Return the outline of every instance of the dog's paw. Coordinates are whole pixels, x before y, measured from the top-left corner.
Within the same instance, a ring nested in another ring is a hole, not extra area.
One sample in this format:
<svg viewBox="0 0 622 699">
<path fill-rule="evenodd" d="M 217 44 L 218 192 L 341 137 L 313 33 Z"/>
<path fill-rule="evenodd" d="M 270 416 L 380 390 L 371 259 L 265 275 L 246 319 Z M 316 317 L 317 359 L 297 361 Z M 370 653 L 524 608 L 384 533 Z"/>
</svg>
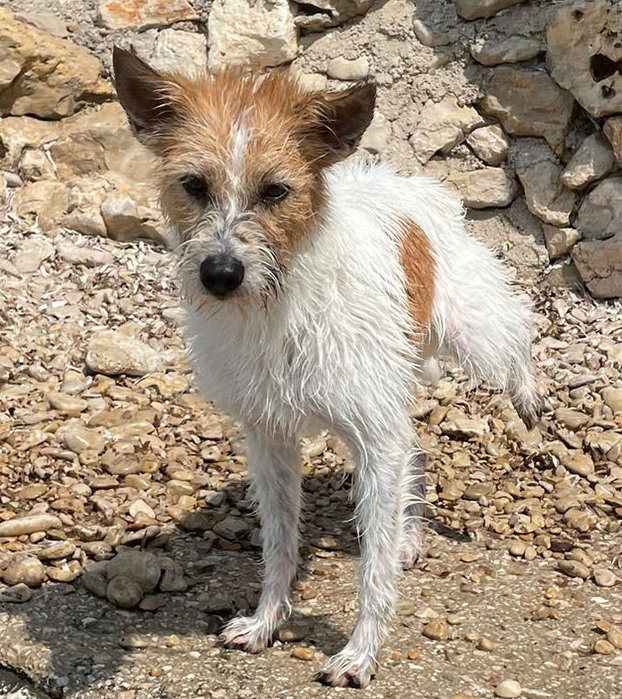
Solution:
<svg viewBox="0 0 622 699">
<path fill-rule="evenodd" d="M 370 682 L 375 673 L 376 663 L 372 658 L 366 658 L 361 662 L 357 662 L 354 658 L 341 654 L 337 654 L 330 659 L 327 666 L 318 672 L 315 677 L 315 680 L 327 686 L 338 687 L 365 688 Z"/>
<path fill-rule="evenodd" d="M 420 553 L 418 547 L 414 546 L 403 547 L 400 551 L 398 556 L 398 560 L 402 570 L 406 571 L 411 570 L 420 558 Z"/>
<path fill-rule="evenodd" d="M 398 553 L 398 562 L 402 569 L 406 571 L 412 569 L 422 556 L 423 544 L 421 533 L 418 528 L 412 530 L 408 535 L 406 541 L 402 543 Z"/>
<path fill-rule="evenodd" d="M 272 639 L 272 631 L 271 627 L 260 619 L 254 616 L 248 617 L 236 617 L 226 624 L 220 635 L 219 639 L 222 644 L 228 648 L 232 648 L 246 651 L 252 653 L 258 653 L 264 650 L 268 645 Z"/>
</svg>

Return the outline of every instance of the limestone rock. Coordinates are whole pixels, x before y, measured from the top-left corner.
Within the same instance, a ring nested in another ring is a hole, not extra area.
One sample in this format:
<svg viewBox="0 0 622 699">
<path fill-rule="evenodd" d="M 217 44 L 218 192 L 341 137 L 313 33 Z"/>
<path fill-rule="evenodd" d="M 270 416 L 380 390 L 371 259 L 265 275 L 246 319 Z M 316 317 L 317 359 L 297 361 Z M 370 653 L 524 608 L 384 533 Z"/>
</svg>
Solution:
<svg viewBox="0 0 622 699">
<path fill-rule="evenodd" d="M 518 193 L 518 188 L 514 179 L 510 178 L 502 168 L 485 167 L 481 169 L 468 172 L 451 173 L 446 181 L 454 186 L 459 192 L 466 207 L 476 209 L 499 207 L 506 207 L 511 203 Z"/>
<path fill-rule="evenodd" d="M 117 577 L 124 577 L 137 584 L 144 593 L 151 593 L 156 589 L 161 575 L 161 567 L 155 555 L 145 551 L 130 550 L 126 550 L 121 552 L 111 560 L 109 562 L 106 571 L 107 576 L 110 581 Z"/>
<path fill-rule="evenodd" d="M 123 576 L 116 576 L 108 582 L 106 590 L 106 596 L 109 602 L 123 609 L 130 609 L 136 607 L 141 601 L 143 597 L 143 591 L 137 583 L 131 579 Z"/>
<path fill-rule="evenodd" d="M 132 47 L 137 55 L 158 70 L 165 71 L 177 71 L 188 74 L 192 74 L 207 69 L 207 40 L 206 35 L 170 28 L 159 31 L 151 30 L 156 36 L 140 42 L 139 38 L 152 33 L 146 32 L 135 37 L 132 43 Z"/>
<path fill-rule="evenodd" d="M 45 119 L 56 119 L 68 116 L 95 97 L 104 98 L 112 95 L 112 87 L 100 77 L 103 69 L 101 62 L 86 49 L 42 31 L 29 24 L 17 21 L 11 12 L 0 7 L 0 115 L 32 115 Z"/>
<path fill-rule="evenodd" d="M 161 224 L 155 212 L 149 207 L 140 206 L 132 195 L 121 191 L 114 191 L 105 198 L 101 205 L 101 215 L 109 238 L 120 241 L 130 241 L 142 238 L 154 240 L 161 243 L 166 243 L 166 238 L 161 229 Z"/>
<path fill-rule="evenodd" d="M 598 298 L 622 298 L 622 232 L 605 241 L 584 240 L 576 244 L 572 251 L 572 257 L 581 276 L 592 295 Z"/>
<path fill-rule="evenodd" d="M 377 154 L 382 152 L 386 146 L 389 139 L 392 133 L 391 123 L 384 117 L 384 115 L 376 110 L 374 116 L 370 125 L 365 132 L 360 143 L 360 147 L 373 154 Z"/>
<path fill-rule="evenodd" d="M 602 395 L 604 403 L 615 413 L 622 413 L 622 388 L 610 386 L 602 390 Z"/>
<path fill-rule="evenodd" d="M 525 142 L 517 145 L 516 172 L 524 188 L 527 206 L 532 213 L 546 223 L 560 227 L 568 226 L 576 198 L 574 193 L 564 187 L 561 181 L 562 169 L 551 151 L 542 142 Z"/>
<path fill-rule="evenodd" d="M 343 23 L 356 16 L 364 15 L 373 4 L 373 0 L 310 0 L 309 2 L 301 0 L 294 0 L 294 4 L 298 6 L 299 10 L 295 18 L 295 24 L 303 31 L 318 32 Z"/>
<path fill-rule="evenodd" d="M 36 271 L 44 261 L 52 256 L 54 252 L 54 247 L 45 237 L 36 235 L 26 239 L 17 252 L 13 260 L 16 269 L 23 273 L 32 273 Z"/>
<path fill-rule="evenodd" d="M 502 10 L 518 4 L 525 0 L 454 0 L 456 11 L 463 18 L 469 20 L 491 17 Z"/>
<path fill-rule="evenodd" d="M 444 33 L 428 25 L 420 19 L 413 19 L 413 30 L 417 39 L 422 45 L 433 48 L 446 45 L 452 43 L 452 36 L 448 33 Z"/>
<path fill-rule="evenodd" d="M 360 56 L 359 58 L 351 60 L 347 59 L 342 56 L 338 56 L 330 60 L 327 67 L 327 75 L 331 78 L 339 80 L 350 81 L 360 80 L 366 78 L 369 73 L 369 64 L 366 56 Z"/>
<path fill-rule="evenodd" d="M 500 41 L 493 39 L 477 39 L 470 48 L 471 56 L 478 62 L 487 66 L 492 66 L 504 63 L 513 63 L 532 59 L 539 55 L 544 49 L 542 42 L 538 39 L 519 36 L 510 36 Z"/>
<path fill-rule="evenodd" d="M 186 590 L 188 586 L 183 574 L 183 570 L 179 564 L 170 558 L 163 557 L 158 560 L 162 571 L 162 576 L 158 587 L 161 592 L 182 592 Z"/>
<path fill-rule="evenodd" d="M 143 179 L 148 178 L 153 169 L 153 162 L 147 151 L 138 144 L 131 134 L 124 112 L 118 103 L 109 103 L 97 108 L 91 109 L 64 121 L 58 137 L 50 145 L 49 152 L 57 170 L 58 179 L 64 180 L 74 177 L 112 170 Z"/>
<path fill-rule="evenodd" d="M 9 537 L 35 533 L 36 532 L 44 532 L 50 529 L 62 527 L 62 523 L 58 517 L 45 513 L 40 513 L 11 519 L 0 523 L 0 537 Z"/>
<path fill-rule="evenodd" d="M 103 330 L 95 333 L 90 340 L 87 351 L 86 364 L 91 371 L 111 376 L 122 374 L 133 376 L 141 376 L 161 369 L 161 361 L 159 353 L 139 340 L 113 330 Z"/>
<path fill-rule="evenodd" d="M 622 164 L 622 116 L 616 116 L 608 119 L 604 124 L 603 131 L 613 149 L 615 158 L 619 164 Z"/>
<path fill-rule="evenodd" d="M 255 65 L 259 67 L 277 66 L 292 61 L 297 54 L 297 35 L 292 8 L 287 0 L 214 0 L 210 11 L 208 23 L 208 43 L 209 47 L 208 64 L 210 70 L 217 71 L 230 64 Z"/>
<path fill-rule="evenodd" d="M 593 116 L 599 117 L 622 112 L 622 74 L 619 69 L 619 63 L 622 59 L 622 9 L 619 4 L 601 0 L 594 2 L 581 2 L 562 4 L 547 32 L 547 58 L 553 79 L 562 87 L 571 92 L 579 103 Z"/>
<path fill-rule="evenodd" d="M 543 223 L 542 228 L 549 257 L 551 261 L 553 261 L 569 254 L 573 247 L 581 238 L 581 233 L 573 228 L 560 228 Z"/>
<path fill-rule="evenodd" d="M 573 190 L 582 190 L 590 184 L 604 177 L 614 169 L 615 163 L 614 154 L 611 147 L 605 138 L 599 132 L 587 137 L 573 156 L 562 174 L 561 179 L 563 184 Z"/>
<path fill-rule="evenodd" d="M 10 586 L 16 585 L 21 583 L 31 587 L 38 587 L 45 581 L 45 569 L 43 563 L 37 558 L 33 556 L 16 554 L 9 562 L 3 573 L 4 582 Z"/>
<path fill-rule="evenodd" d="M 459 106 L 456 96 L 446 95 L 440 102 L 436 103 L 430 100 L 426 103 L 421 111 L 416 129 L 409 140 L 414 150 L 416 158 L 424 165 L 438 150 L 447 153 L 456 145 L 464 140 L 473 129 L 484 124 L 484 120 L 473 107 Z"/>
<path fill-rule="evenodd" d="M 470 417 L 455 408 L 450 408 L 441 426 L 443 433 L 451 436 L 473 438 L 481 438 L 489 431 L 488 422 L 482 418 L 476 418 Z"/>
<path fill-rule="evenodd" d="M 561 151 L 569 128 L 574 106 L 574 101 L 571 95 L 559 87 L 546 72 L 499 66 L 488 84 L 482 106 L 486 112 L 501 121 L 505 130 L 511 134 L 521 136 L 536 136 L 545 138 L 556 153 Z"/>
<path fill-rule="evenodd" d="M 83 586 L 90 592 L 105 599 L 108 582 L 106 572 L 110 561 L 104 560 L 91 563 L 85 568 L 81 579 Z"/>
<path fill-rule="evenodd" d="M 498 125 L 488 125 L 474 130 L 467 138 L 467 143 L 479 158 L 489 165 L 496 166 L 501 164 L 507 157 L 509 146 L 509 141 L 506 135 Z"/>
<path fill-rule="evenodd" d="M 622 177 L 611 177 L 601 182 L 586 196 L 581 205 L 575 223 L 576 227 L 586 239 L 606 239 L 619 232 L 622 219 Z"/>
<path fill-rule="evenodd" d="M 67 28 L 63 20 L 52 12 L 46 11 L 19 11 L 15 13 L 15 18 L 25 22 L 43 31 L 60 38 L 65 38 L 68 33 Z"/>
<path fill-rule="evenodd" d="M 168 0 L 164 3 L 159 0 L 100 0 L 98 10 L 98 23 L 105 28 L 114 30 L 129 29 L 140 31 L 152 27 L 160 27 L 183 21 L 190 21 L 198 19 L 197 14 L 186 0 Z"/>
<path fill-rule="evenodd" d="M 94 429 L 87 428 L 79 419 L 67 420 L 57 432 L 57 436 L 62 440 L 65 447 L 71 451 L 78 454 L 87 450 L 98 454 L 102 452 L 105 445 L 104 440 L 100 433 Z"/>
<path fill-rule="evenodd" d="M 68 206 L 67 197 L 67 188 L 63 183 L 47 180 L 39 180 L 19 189 L 13 200 L 12 207 L 15 214 L 32 221 L 37 220 L 42 231 L 48 231 L 58 226 L 58 222 L 67 210 Z"/>
</svg>

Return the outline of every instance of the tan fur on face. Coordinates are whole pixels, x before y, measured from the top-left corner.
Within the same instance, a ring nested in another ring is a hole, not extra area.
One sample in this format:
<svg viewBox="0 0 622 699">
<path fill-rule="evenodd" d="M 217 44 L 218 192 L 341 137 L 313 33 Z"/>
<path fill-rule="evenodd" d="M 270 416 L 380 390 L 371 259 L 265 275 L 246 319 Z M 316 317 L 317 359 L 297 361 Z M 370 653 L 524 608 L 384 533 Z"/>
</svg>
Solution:
<svg viewBox="0 0 622 699">
<path fill-rule="evenodd" d="M 264 76 L 230 68 L 212 76 L 208 74 L 192 79 L 184 75 L 158 73 L 131 53 L 115 48 L 113 59 L 117 92 L 137 137 L 161 160 L 158 172 L 163 209 L 178 234 L 181 277 L 200 294 L 206 291 L 197 286 L 199 265 L 212 254 L 232 255 L 245 266 L 244 280 L 239 293 L 263 298 L 281 285 L 290 260 L 311 231 L 311 223 L 323 213 L 324 189 L 322 170 L 352 153 L 372 118 L 375 101 L 375 85 L 366 81 L 336 93 L 306 93 L 288 72 L 280 70 Z M 271 199 L 266 192 L 271 186 L 273 191 L 285 191 L 286 196 Z"/>
<path fill-rule="evenodd" d="M 174 76 L 181 88 L 170 92 L 171 105 L 178 118 L 177 123 L 164 134 L 155 138 L 154 148 L 162 158 L 160 181 L 164 209 L 183 239 L 202 214 L 179 185 L 179 180 L 188 172 L 202 175 L 208 183 L 216 206 L 231 196 L 231 171 L 238 167 L 240 208 L 253 209 L 255 220 L 280 256 L 287 257 L 307 230 L 310 222 L 321 208 L 322 186 L 319 174 L 317 143 L 299 138 L 307 126 L 312 97 L 300 89 L 288 75 L 280 71 L 260 79 L 245 75 L 232 68 L 221 73 L 192 82 L 181 76 Z M 291 192 L 283 201 L 270 206 L 261 205 L 258 199 L 261 186 L 274 183 L 283 183 L 291 187 Z M 245 132 L 241 162 L 235 163 L 236 131 Z"/>
<path fill-rule="evenodd" d="M 434 295 L 435 275 L 435 262 L 430 244 L 421 228 L 410 219 L 406 219 L 402 222 L 403 230 L 403 240 L 400 253 L 400 261 L 406 277 L 409 311 L 416 331 L 425 330 L 429 325 Z"/>
</svg>

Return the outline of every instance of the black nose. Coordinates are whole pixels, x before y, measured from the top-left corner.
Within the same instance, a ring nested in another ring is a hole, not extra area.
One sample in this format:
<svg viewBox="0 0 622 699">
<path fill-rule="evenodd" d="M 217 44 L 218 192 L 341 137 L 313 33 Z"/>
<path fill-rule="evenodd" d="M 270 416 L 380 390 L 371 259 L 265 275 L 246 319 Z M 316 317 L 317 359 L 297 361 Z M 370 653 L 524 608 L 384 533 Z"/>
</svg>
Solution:
<svg viewBox="0 0 622 699">
<path fill-rule="evenodd" d="M 200 265 L 200 276 L 201 282 L 207 291 L 218 297 L 224 297 L 232 292 L 240 286 L 243 280 L 245 270 L 241 261 L 229 254 L 218 254 L 206 257 Z"/>
</svg>

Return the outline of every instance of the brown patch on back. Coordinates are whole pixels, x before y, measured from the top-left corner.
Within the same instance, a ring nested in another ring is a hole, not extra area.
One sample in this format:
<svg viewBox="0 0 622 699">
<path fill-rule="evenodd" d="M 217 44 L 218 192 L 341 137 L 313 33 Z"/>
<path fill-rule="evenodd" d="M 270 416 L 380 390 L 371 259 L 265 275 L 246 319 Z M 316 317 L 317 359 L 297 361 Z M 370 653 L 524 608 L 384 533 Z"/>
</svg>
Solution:
<svg viewBox="0 0 622 699">
<path fill-rule="evenodd" d="M 403 240 L 400 252 L 400 260 L 406 279 L 406 288 L 410 315 L 418 331 L 424 330 L 429 326 L 435 287 L 435 262 L 433 252 L 430 244 L 422 229 L 412 219 L 406 219 L 402 222 L 403 230 Z"/>
</svg>

